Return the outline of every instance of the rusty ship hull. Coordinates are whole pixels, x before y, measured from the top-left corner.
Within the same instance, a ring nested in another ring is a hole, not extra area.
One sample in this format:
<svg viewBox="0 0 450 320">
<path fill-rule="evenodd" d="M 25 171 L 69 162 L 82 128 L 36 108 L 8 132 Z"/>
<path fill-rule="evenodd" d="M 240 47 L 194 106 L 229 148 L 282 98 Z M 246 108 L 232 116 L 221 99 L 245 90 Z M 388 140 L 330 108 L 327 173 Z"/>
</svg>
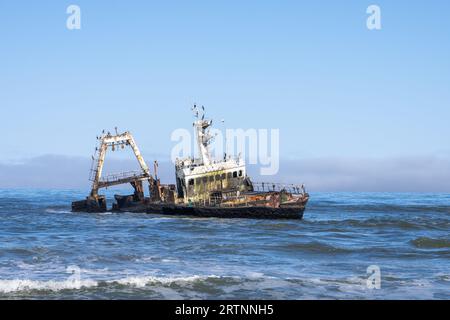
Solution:
<svg viewBox="0 0 450 320">
<path fill-rule="evenodd" d="M 158 203 L 152 203 L 149 198 L 144 201 L 138 202 L 133 201 L 133 196 L 123 196 L 115 195 L 116 202 L 112 211 L 119 212 L 124 212 L 143 213 L 160 215 L 175 216 L 210 218 L 224 218 L 228 219 L 237 218 L 264 219 L 290 219 L 301 220 L 303 216 L 309 197 L 308 195 L 300 199 L 294 204 L 279 205 L 274 208 L 267 203 L 264 205 L 248 205 L 228 206 L 212 205 L 200 206 L 202 205 L 195 206 Z"/>
<path fill-rule="evenodd" d="M 203 218 L 221 218 L 230 219 L 235 218 L 258 219 L 302 219 L 305 207 L 290 207 L 282 208 L 260 207 L 232 207 L 228 208 L 218 207 L 199 207 L 177 206 L 171 205 L 173 206 L 164 206 L 159 210 L 155 210 L 155 208 L 149 207 L 146 212 L 150 214 L 158 214 L 174 216 L 200 217 Z"/>
<path fill-rule="evenodd" d="M 148 214 L 187 217 L 212 218 L 234 219 L 237 218 L 262 219 L 278 219 L 301 220 L 303 216 L 306 206 L 306 202 L 304 206 L 286 207 L 275 208 L 262 206 L 236 207 L 230 207 L 226 208 L 222 207 L 192 207 L 181 205 L 153 204 L 146 205 L 144 204 L 139 203 L 119 208 L 114 208 L 109 211 L 116 212 L 121 212 L 144 213 Z M 106 212 L 109 210 L 100 208 L 90 209 L 84 207 L 80 208 L 75 207 L 71 208 L 73 212 Z"/>
<path fill-rule="evenodd" d="M 224 218 L 229 219 L 238 218 L 261 219 L 289 219 L 302 220 L 310 195 L 306 193 L 290 202 L 281 203 L 280 200 L 283 196 L 283 192 L 260 192 L 241 195 L 249 201 L 241 202 L 234 200 L 218 204 L 179 204 L 163 202 L 156 202 L 150 198 L 140 197 L 136 194 L 128 195 L 115 195 L 115 200 L 111 210 L 108 210 L 104 196 L 99 203 L 88 199 L 83 201 L 77 201 L 72 203 L 72 212 L 106 212 L 108 211 L 120 213 L 130 212 L 172 216 L 209 218 Z M 267 198 L 263 200 L 258 197 Z"/>
</svg>

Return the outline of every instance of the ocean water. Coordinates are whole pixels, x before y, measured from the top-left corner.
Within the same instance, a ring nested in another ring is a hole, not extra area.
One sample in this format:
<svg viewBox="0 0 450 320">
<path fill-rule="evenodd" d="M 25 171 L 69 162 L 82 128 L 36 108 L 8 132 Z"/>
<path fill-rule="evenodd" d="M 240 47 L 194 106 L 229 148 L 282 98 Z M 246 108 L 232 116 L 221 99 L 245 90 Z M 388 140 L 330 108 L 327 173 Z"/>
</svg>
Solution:
<svg viewBox="0 0 450 320">
<path fill-rule="evenodd" d="M 0 299 L 450 299 L 450 195 L 442 194 L 336 193 L 313 193 L 303 221 L 200 219 L 126 213 L 87 214 L 70 212 L 70 202 L 84 198 L 86 194 L 82 191 L 34 190 L 0 190 Z M 380 270 L 380 289 L 370 289 L 367 284 L 369 266 L 377 266 Z"/>
</svg>

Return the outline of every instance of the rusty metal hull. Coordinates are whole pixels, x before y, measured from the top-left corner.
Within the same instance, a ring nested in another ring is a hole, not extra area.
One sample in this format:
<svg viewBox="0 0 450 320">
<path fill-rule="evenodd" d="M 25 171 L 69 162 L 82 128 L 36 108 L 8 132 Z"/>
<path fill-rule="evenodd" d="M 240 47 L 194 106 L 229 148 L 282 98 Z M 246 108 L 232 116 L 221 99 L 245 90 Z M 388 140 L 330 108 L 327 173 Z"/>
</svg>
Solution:
<svg viewBox="0 0 450 320">
<path fill-rule="evenodd" d="M 258 219 L 302 219 L 305 208 L 304 206 L 283 208 L 259 207 L 236 207 L 232 208 L 216 207 L 198 207 L 178 206 L 174 205 L 170 206 L 165 205 L 159 208 L 154 206 L 148 208 L 146 213 L 153 214 L 159 214 L 175 216 L 187 216 L 209 218 L 213 217 L 216 218 L 235 218 Z"/>
<path fill-rule="evenodd" d="M 293 203 L 284 204 L 272 206 L 270 202 L 263 202 L 264 206 L 255 203 L 251 205 L 217 206 L 205 206 L 181 205 L 157 202 L 151 202 L 148 198 L 140 200 L 136 199 L 134 195 L 123 196 L 117 195 L 115 197 L 116 202 L 113 206 L 112 211 L 117 212 L 127 212 L 179 216 L 227 218 L 267 219 L 302 219 L 309 197 L 307 193 L 303 198 Z M 102 212 L 106 211 L 106 201 L 102 196 L 100 203 L 88 199 L 84 201 L 73 203 L 72 210 L 76 212 Z"/>
<path fill-rule="evenodd" d="M 85 200 L 77 201 L 72 202 L 72 212 L 79 212 L 98 213 L 105 212 L 107 211 L 106 200 L 104 196 L 99 196 L 95 198 L 89 197 L 88 196 Z"/>
<path fill-rule="evenodd" d="M 208 218 L 212 217 L 219 218 L 235 218 L 258 219 L 302 219 L 309 198 L 305 197 L 302 201 L 292 205 L 282 205 L 277 207 L 252 205 L 228 207 L 218 206 L 195 206 L 181 205 L 162 203 L 123 201 L 126 197 L 116 196 L 117 203 L 113 206 L 113 211 L 120 212 L 128 212 L 154 214 L 162 215 L 200 217 Z M 126 198 L 130 199 L 130 196 Z"/>
</svg>

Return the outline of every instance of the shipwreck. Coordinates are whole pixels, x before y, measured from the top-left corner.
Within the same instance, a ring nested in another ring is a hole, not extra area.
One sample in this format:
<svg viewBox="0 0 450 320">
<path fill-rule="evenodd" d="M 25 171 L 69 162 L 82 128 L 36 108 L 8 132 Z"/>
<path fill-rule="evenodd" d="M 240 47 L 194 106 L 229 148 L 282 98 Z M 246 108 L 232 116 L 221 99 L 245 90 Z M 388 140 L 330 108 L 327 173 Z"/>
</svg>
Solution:
<svg viewBox="0 0 450 320">
<path fill-rule="evenodd" d="M 135 212 L 152 214 L 228 218 L 289 219 L 302 219 L 309 197 L 303 185 L 271 183 L 254 183 L 247 174 L 245 161 L 240 157 L 233 157 L 225 156 L 221 159 L 212 159 L 209 147 L 214 137 L 209 133 L 213 120 L 206 119 L 204 108 L 200 111 L 195 105 L 193 109 L 196 118 L 194 124 L 199 154 L 197 158 L 177 159 L 175 165 L 175 184 L 162 184 L 158 176 L 158 162 L 154 161 L 154 171 L 152 175 L 131 133 L 127 132 L 113 134 L 103 132 L 101 136 L 97 137 L 99 144 L 96 150 L 96 154 L 93 158 L 90 179 L 92 183 L 91 193 L 84 200 L 72 202 L 72 212 L 104 212 L 108 210 L 106 197 L 98 193 L 102 189 L 117 185 L 131 184 L 135 192 L 130 195 L 114 195 L 115 201 L 110 210 L 118 212 Z M 102 177 L 103 166 L 105 161 L 106 154 L 109 149 L 113 151 L 125 147 L 131 148 L 140 166 L 140 172 L 126 172 Z M 149 196 L 145 197 L 144 182 L 148 185 L 148 192 Z"/>
</svg>

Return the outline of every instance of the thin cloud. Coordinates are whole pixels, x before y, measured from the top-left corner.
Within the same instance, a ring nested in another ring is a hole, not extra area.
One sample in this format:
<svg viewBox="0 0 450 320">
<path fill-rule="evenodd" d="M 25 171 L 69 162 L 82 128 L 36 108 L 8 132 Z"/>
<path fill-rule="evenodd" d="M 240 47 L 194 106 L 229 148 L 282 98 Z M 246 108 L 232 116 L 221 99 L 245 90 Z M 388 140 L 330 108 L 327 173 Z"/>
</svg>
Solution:
<svg viewBox="0 0 450 320">
<path fill-rule="evenodd" d="M 321 159 L 304 159 L 296 161 L 290 160 L 281 161 L 280 170 L 278 177 L 284 183 L 305 183 L 310 190 L 319 191 L 343 191 L 366 192 L 450 192 L 450 159 L 430 156 L 422 157 L 408 157 L 381 159 L 366 158 L 362 159 L 331 158 Z M 263 180 L 268 177 L 256 177 Z"/>
<path fill-rule="evenodd" d="M 259 168 L 255 166 L 249 166 L 249 175 L 253 177 L 253 181 L 269 182 L 276 181 L 284 183 L 305 183 L 309 191 L 342 191 L 365 192 L 450 192 L 450 159 L 441 157 L 419 157 L 379 159 L 368 158 L 364 159 L 329 158 L 291 160 L 281 160 L 280 171 L 277 176 L 258 176 Z M 71 157 L 55 155 L 47 155 L 26 160 L 19 163 L 0 164 L 0 188 L 89 188 L 90 184 L 88 179 L 91 166 L 91 159 L 82 157 Z M 137 162 L 133 159 L 119 159 L 109 158 L 105 166 L 105 174 L 139 169 Z M 174 183 L 174 165 L 169 161 L 160 161 L 158 174 L 163 183 Z"/>
</svg>

